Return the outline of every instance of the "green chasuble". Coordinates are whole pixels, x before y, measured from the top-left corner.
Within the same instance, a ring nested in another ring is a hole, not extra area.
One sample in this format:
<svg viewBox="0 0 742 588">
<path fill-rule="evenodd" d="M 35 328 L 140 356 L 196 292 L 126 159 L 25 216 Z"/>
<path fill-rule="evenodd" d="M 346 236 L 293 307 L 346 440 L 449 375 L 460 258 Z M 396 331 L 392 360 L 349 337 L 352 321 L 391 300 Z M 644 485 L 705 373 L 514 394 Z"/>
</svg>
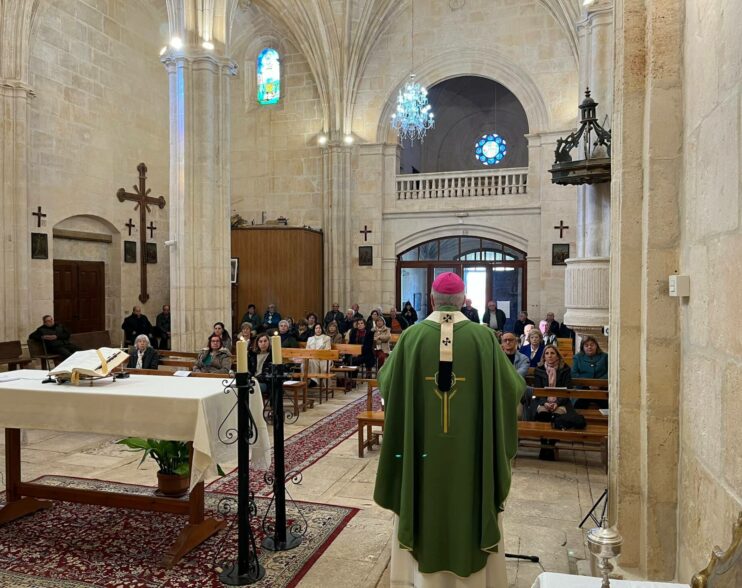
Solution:
<svg viewBox="0 0 742 588">
<path fill-rule="evenodd" d="M 431 573 L 447 570 L 465 578 L 484 567 L 489 553 L 496 551 L 500 536 L 497 517 L 509 492 L 511 477 L 510 463 L 517 450 L 517 419 L 516 410 L 526 384 L 501 349 L 491 329 L 465 320 L 454 324 L 452 385 L 449 393 L 443 393 L 435 386 L 440 354 L 440 323 L 426 320 L 405 330 L 379 373 L 379 386 L 385 402 L 384 433 L 374 495 L 375 502 L 399 515 L 398 541 L 401 547 L 411 551 L 420 572 Z"/>
</svg>

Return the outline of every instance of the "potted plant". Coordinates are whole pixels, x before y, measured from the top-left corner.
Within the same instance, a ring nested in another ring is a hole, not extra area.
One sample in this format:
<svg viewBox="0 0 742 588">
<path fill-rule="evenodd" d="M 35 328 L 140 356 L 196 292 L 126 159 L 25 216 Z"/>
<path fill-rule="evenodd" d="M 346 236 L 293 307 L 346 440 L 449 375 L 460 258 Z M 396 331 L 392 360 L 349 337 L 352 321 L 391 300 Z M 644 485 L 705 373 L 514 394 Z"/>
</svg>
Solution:
<svg viewBox="0 0 742 588">
<path fill-rule="evenodd" d="M 140 465 L 149 456 L 159 465 L 158 477 L 158 489 L 163 495 L 176 497 L 184 495 L 188 491 L 190 479 L 190 449 L 188 443 L 181 441 L 167 441 L 132 437 L 128 437 L 117 442 L 135 451 L 144 451 Z"/>
</svg>

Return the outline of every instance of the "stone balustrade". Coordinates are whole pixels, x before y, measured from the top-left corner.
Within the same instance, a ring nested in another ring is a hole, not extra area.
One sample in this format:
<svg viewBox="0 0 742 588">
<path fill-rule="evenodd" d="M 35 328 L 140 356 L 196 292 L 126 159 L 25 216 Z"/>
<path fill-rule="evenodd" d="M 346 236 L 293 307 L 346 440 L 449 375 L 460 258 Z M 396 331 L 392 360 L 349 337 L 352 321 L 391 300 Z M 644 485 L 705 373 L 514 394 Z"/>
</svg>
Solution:
<svg viewBox="0 0 742 588">
<path fill-rule="evenodd" d="M 507 168 L 505 169 L 416 174 L 397 175 L 396 182 L 396 200 L 442 199 L 453 198 L 490 197 L 504 195 L 527 194 L 527 168 Z"/>
</svg>

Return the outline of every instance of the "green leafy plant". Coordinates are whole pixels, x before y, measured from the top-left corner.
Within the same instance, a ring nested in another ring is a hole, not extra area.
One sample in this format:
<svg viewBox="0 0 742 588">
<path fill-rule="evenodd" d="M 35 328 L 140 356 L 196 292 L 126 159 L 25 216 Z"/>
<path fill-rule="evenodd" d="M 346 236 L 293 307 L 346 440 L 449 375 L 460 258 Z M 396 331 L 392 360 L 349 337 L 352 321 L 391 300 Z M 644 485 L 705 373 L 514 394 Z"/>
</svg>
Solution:
<svg viewBox="0 0 742 588">
<path fill-rule="evenodd" d="M 187 443 L 182 441 L 166 441 L 133 437 L 129 437 L 119 441 L 116 443 L 124 445 L 135 451 L 143 451 L 144 453 L 139 465 L 143 463 L 147 457 L 151 457 L 158 465 L 162 474 L 187 475 L 190 471 L 190 461 L 189 448 Z"/>
</svg>

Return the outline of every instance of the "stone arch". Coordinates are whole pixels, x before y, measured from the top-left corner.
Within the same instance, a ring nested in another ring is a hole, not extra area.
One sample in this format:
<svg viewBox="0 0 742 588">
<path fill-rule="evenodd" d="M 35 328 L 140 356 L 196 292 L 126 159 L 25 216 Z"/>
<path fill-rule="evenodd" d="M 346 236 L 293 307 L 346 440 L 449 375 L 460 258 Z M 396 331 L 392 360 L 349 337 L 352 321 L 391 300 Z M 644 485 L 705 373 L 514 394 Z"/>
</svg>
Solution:
<svg viewBox="0 0 742 588">
<path fill-rule="evenodd" d="M 111 222 L 100 216 L 88 214 L 75 214 L 62 219 L 54 225 L 51 233 L 52 241 L 49 257 L 53 260 L 90 261 L 103 262 L 105 269 L 105 327 L 111 334 L 113 344 L 117 344 L 122 317 L 121 292 L 123 245 L 120 232 Z M 88 240 L 84 240 L 82 234 L 75 238 L 75 233 L 81 233 L 99 237 L 110 237 L 110 242 Z"/>
<path fill-rule="evenodd" d="M 476 224 L 461 224 L 457 223 L 437 226 L 424 229 L 410 234 L 396 241 L 394 247 L 395 259 L 401 253 L 415 246 L 433 239 L 456 236 L 468 236 L 486 238 L 501 242 L 528 253 L 529 240 L 522 235 L 493 226 Z"/>
<path fill-rule="evenodd" d="M 549 112 L 542 94 L 537 85 L 524 69 L 506 55 L 494 48 L 485 55 L 476 50 L 468 50 L 454 49 L 432 57 L 415 69 L 416 80 L 428 87 L 447 79 L 466 75 L 484 77 L 500 83 L 513 93 L 520 102 L 526 113 L 530 133 L 544 132 L 550 128 Z M 388 94 L 377 125 L 376 141 L 380 143 L 396 142 L 390 129 L 389 121 L 396 107 L 396 96 L 398 89 L 406 82 L 408 75 L 398 81 Z"/>
</svg>

